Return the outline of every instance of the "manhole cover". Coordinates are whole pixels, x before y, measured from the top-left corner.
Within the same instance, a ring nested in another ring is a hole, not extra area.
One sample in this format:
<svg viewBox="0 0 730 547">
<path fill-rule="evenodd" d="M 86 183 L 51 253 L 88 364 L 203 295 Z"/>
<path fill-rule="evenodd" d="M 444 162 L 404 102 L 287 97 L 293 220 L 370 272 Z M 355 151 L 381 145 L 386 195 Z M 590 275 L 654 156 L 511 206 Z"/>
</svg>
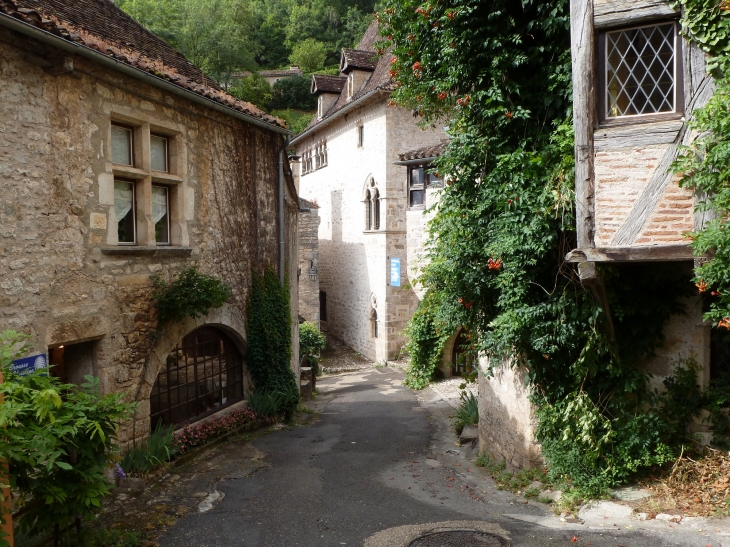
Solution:
<svg viewBox="0 0 730 547">
<path fill-rule="evenodd" d="M 432 533 L 421 537 L 410 543 L 409 547 L 508 547 L 508 543 L 501 537 L 488 533 L 476 531 L 461 530 L 459 531 L 449 531 Z"/>
</svg>

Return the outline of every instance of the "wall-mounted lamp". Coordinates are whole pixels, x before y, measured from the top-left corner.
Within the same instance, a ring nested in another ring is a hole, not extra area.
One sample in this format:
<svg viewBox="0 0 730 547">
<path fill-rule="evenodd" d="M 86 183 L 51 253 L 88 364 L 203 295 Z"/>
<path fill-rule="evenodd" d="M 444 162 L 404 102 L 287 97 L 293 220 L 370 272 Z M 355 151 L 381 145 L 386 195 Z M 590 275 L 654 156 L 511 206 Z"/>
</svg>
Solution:
<svg viewBox="0 0 730 547">
<path fill-rule="evenodd" d="M 314 281 L 313 282 L 317 280 L 318 270 L 316 266 L 314 264 L 313 260 L 310 260 L 310 262 L 309 273 L 308 271 L 310 281 Z"/>
</svg>

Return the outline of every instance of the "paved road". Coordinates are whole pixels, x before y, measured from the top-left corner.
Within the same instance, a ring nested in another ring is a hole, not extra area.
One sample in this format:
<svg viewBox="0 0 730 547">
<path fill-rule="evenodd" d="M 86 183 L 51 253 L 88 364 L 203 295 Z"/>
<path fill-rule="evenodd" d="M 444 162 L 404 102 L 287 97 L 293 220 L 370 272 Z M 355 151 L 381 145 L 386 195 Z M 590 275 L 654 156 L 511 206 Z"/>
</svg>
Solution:
<svg viewBox="0 0 730 547">
<path fill-rule="evenodd" d="M 402 386 L 402 374 L 387 368 L 327 378 L 319 383 L 320 396 L 314 401 L 320 412 L 312 424 L 264 435 L 253 443 L 255 449 L 266 454 L 264 467 L 250 475 L 230 473 L 218 479 L 212 487 L 226 496 L 209 511 L 184 515 L 161 540 L 161 547 L 201 546 L 206 547 L 249 546 L 253 547 L 328 546 L 405 547 L 420 530 L 468 527 L 507 535 L 513 546 L 545 547 L 575 545 L 602 547 L 643 547 L 654 546 L 723 547 L 718 539 L 688 534 L 646 533 L 622 529 L 589 530 L 579 525 L 564 524 L 549 515 L 542 504 L 521 504 L 512 493 L 497 491 L 489 480 L 469 462 L 469 450 L 455 446 L 453 433 L 448 429 L 449 406 L 433 397 L 419 401 L 418 395 Z"/>
</svg>

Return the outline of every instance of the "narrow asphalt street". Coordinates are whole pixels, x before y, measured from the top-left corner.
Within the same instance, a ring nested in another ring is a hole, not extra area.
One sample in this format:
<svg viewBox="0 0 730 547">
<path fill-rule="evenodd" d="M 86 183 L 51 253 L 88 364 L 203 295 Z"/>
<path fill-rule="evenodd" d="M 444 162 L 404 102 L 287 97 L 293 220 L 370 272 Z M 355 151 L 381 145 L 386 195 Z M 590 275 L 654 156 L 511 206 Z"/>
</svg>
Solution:
<svg viewBox="0 0 730 547">
<path fill-rule="evenodd" d="M 475 448 L 455 446 L 455 437 L 447 421 L 452 409 L 431 390 L 418 394 L 402 386 L 403 374 L 386 367 L 329 377 L 318 381 L 319 396 L 308 405 L 317 410 L 310 424 L 273 432 L 260 437 L 248 446 L 261 455 L 263 464 L 248 472 L 236 472 L 236 451 L 229 448 L 226 469 L 208 487 L 220 499 L 204 512 L 193 511 L 180 518 L 159 541 L 162 547 L 198 546 L 203 547 L 249 546 L 254 547 L 327 546 L 406 547 L 420 534 L 439 529 L 464 529 L 479 530 L 503 536 L 515 547 L 584 545 L 614 547 L 674 546 L 721 547 L 724 543 L 700 533 L 644 532 L 613 526 L 609 519 L 603 529 L 589 529 L 579 524 L 563 523 L 550 514 L 546 506 L 532 502 L 526 504 L 512 493 L 496 490 L 491 479 L 473 465 Z M 435 545 L 498 545 L 468 541 L 464 543 L 428 543 Z M 250 450 L 241 450 L 242 468 L 249 455 Z"/>
</svg>

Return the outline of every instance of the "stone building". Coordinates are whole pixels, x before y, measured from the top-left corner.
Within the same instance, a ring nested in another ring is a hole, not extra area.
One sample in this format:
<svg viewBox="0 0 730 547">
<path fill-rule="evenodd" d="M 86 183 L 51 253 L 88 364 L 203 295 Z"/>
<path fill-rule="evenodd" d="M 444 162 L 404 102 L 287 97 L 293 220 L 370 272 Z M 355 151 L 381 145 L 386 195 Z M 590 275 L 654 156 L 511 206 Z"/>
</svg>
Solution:
<svg viewBox="0 0 730 547">
<path fill-rule="evenodd" d="M 318 213 L 319 205 L 300 197 L 299 203 L 298 238 L 298 249 L 299 264 L 298 268 L 299 284 L 299 320 L 311 322 L 319 325 L 320 317 L 319 262 L 319 245 L 318 236 L 320 221 Z"/>
<path fill-rule="evenodd" d="M 291 143 L 301 159 L 299 189 L 303 197 L 318 204 L 321 221 L 319 232 L 320 320 L 325 327 L 367 358 L 380 361 L 397 357 L 404 342 L 402 331 L 419 302 L 409 284 L 406 227 L 406 213 L 409 208 L 405 166 L 395 165 L 400 151 L 439 143 L 444 134 L 441 128 L 425 130 L 418 127 L 418 120 L 407 110 L 387 105 L 393 88 L 389 73 L 389 55 L 377 57 L 373 45 L 378 39 L 378 24 L 372 23 L 356 49 L 343 49 L 339 76 L 313 76 L 312 91 L 318 98 L 318 111 L 308 128 Z"/>
<path fill-rule="evenodd" d="M 84 374 L 99 376 L 103 392 L 124 392 L 139 403 L 133 422 L 122 430 L 122 441 L 145 437 L 152 422 L 178 425 L 196 420 L 242 399 L 252 386 L 246 367 L 246 304 L 252 273 L 269 266 L 291 281 L 294 352 L 292 366 L 297 367 L 296 191 L 283 153 L 287 131 L 282 122 L 227 94 L 170 46 L 141 27 L 108 0 L 0 0 L 0 185 L 3 189 L 0 224 L 0 327 L 29 333 L 34 353 L 48 354 L 55 373 L 72 382 L 81 382 Z M 204 316 L 158 327 L 151 296 L 153 274 L 168 278 L 192 265 L 223 280 L 234 289 L 230 302 Z"/>
<path fill-rule="evenodd" d="M 691 190 L 678 187 L 678 178 L 667 169 L 677 156 L 679 146 L 689 143 L 692 136 L 686 124 L 694 109 L 703 106 L 713 93 L 713 81 L 705 69 L 705 55 L 680 34 L 679 11 L 667 0 L 586 0 L 575 3 L 571 18 L 576 154 L 576 207 L 578 246 L 567 257 L 567 261 L 578 264 L 581 280 L 608 310 L 607 300 L 596 264 L 638 265 L 662 262 L 669 268 L 685 269 L 689 285 L 694 258 L 685 233 L 703 227 L 703 214 L 693 212 L 698 199 Z M 534 418 L 523 379 L 524 371 L 503 367 L 491 381 L 480 377 L 480 445 L 518 468 L 539 462 L 540 450 L 533 440 Z M 660 387 L 679 359 L 694 358 L 699 366 L 699 382 L 703 387 L 720 368 L 709 325 L 702 321 L 702 304 L 698 295 L 685 300 L 685 315 L 672 315 L 664 329 L 665 343 L 641 366 L 652 375 L 652 387 Z M 700 435 L 708 434 L 698 425 Z"/>
</svg>

